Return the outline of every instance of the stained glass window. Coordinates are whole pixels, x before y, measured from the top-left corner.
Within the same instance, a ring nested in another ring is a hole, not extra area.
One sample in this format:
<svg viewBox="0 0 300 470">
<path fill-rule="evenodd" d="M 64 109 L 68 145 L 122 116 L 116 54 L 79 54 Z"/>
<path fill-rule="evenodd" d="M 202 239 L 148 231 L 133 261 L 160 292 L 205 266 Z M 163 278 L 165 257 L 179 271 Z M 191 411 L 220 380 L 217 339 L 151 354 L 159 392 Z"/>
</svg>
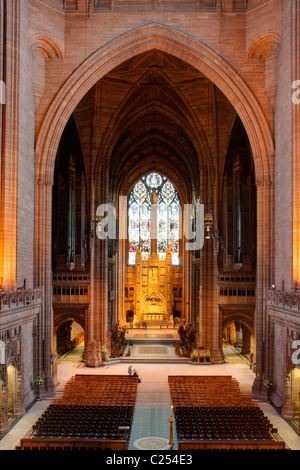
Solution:
<svg viewBox="0 0 300 470">
<path fill-rule="evenodd" d="M 138 248 L 141 249 L 142 259 L 148 259 L 151 252 L 151 204 L 157 204 L 157 253 L 160 259 L 165 259 L 168 247 L 170 247 L 172 252 L 172 261 L 173 265 L 179 265 L 179 253 L 180 221 L 181 209 L 178 194 L 172 183 L 165 177 L 157 173 L 150 173 L 137 182 L 130 195 L 129 202 L 129 223 L 128 227 L 129 235 L 129 264 L 134 265 L 136 260 L 136 252 Z"/>
</svg>

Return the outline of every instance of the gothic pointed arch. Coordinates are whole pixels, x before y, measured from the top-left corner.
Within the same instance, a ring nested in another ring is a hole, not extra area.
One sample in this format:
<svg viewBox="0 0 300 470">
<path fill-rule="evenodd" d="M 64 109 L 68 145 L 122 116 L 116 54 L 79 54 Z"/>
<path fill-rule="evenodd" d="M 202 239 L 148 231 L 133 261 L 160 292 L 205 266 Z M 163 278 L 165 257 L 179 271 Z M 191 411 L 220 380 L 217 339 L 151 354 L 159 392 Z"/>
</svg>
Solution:
<svg viewBox="0 0 300 470">
<path fill-rule="evenodd" d="M 151 49 L 156 49 L 170 53 L 182 59 L 203 73 L 216 84 L 229 100 L 239 114 L 249 136 L 256 166 L 257 179 L 261 181 L 272 180 L 272 158 L 274 151 L 274 145 L 270 129 L 265 117 L 254 95 L 234 69 L 220 56 L 202 42 L 184 33 L 167 26 L 153 23 L 139 27 L 120 36 L 99 49 L 93 55 L 86 59 L 80 67 L 76 69 L 55 97 L 44 119 L 37 137 L 36 153 L 37 157 L 37 163 L 36 172 L 37 178 L 52 182 L 54 164 L 58 144 L 64 128 L 73 110 L 90 88 L 108 72 L 124 61 L 124 57 L 129 58 Z"/>
</svg>

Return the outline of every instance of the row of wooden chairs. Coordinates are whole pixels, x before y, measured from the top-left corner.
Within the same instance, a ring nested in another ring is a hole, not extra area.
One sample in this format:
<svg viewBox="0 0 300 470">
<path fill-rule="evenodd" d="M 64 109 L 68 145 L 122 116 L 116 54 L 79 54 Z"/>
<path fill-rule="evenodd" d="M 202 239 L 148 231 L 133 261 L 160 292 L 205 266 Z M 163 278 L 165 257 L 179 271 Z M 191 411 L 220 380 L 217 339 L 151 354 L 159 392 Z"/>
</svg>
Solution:
<svg viewBox="0 0 300 470">
<path fill-rule="evenodd" d="M 229 376 L 205 376 L 201 377 L 197 376 L 174 377 L 170 376 L 169 379 L 170 390 L 173 404 L 173 406 L 194 406 L 227 407 L 229 406 L 234 407 L 238 406 L 249 407 L 257 407 L 249 395 L 243 394 L 240 390 L 237 380 Z"/>
<path fill-rule="evenodd" d="M 133 416 L 133 407 L 111 407 L 77 406 L 76 408 L 68 406 L 60 407 L 54 405 L 50 405 L 33 427 L 35 434 L 35 438 L 68 438 L 115 439 L 125 436 L 125 429 L 120 431 L 120 428 L 128 427 L 131 428 Z"/>
<path fill-rule="evenodd" d="M 49 448 L 58 439 L 64 443 L 63 448 L 78 446 L 84 441 L 85 448 L 102 448 L 101 441 L 109 442 L 110 448 L 118 448 L 113 443 L 118 441 L 122 447 L 122 441 L 129 442 L 137 391 L 138 378 L 128 376 L 79 374 L 71 378 L 66 385 L 62 396 L 53 400 L 43 414 L 37 421 L 33 427 L 30 438 L 21 440 L 21 448 L 45 447 Z"/>
<path fill-rule="evenodd" d="M 178 441 L 183 442 L 200 442 L 220 441 L 237 442 L 252 441 L 273 443 L 274 436 L 277 432 L 259 407 L 250 396 L 241 392 L 238 381 L 230 376 L 170 376 L 169 381 L 172 403 L 175 409 L 175 416 Z"/>
<path fill-rule="evenodd" d="M 176 410 L 176 422 L 178 438 L 180 440 L 191 439 L 245 439 L 272 440 L 272 434 L 277 432 L 260 409 L 254 408 L 237 408 L 229 407 L 226 409 L 218 407 L 214 409 L 208 408 L 199 412 L 196 407 L 192 407 L 183 409 L 179 407 Z"/>
<path fill-rule="evenodd" d="M 129 376 L 105 375 L 100 375 L 78 374 L 71 378 L 68 382 L 65 387 L 63 396 L 53 401 L 53 404 L 62 405 L 78 405 L 83 404 L 87 405 L 102 406 L 108 405 L 115 406 L 135 406 L 137 390 L 138 378 Z"/>
</svg>

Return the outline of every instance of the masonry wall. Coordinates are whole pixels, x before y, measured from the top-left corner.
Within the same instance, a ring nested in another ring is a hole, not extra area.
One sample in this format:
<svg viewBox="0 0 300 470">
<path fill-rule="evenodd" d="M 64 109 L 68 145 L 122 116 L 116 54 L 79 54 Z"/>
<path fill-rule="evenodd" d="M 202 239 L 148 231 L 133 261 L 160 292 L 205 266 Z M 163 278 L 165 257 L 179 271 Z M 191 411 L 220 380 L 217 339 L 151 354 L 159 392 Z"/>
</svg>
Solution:
<svg viewBox="0 0 300 470">
<path fill-rule="evenodd" d="M 273 125 L 272 111 L 264 89 L 265 80 L 264 73 L 264 64 L 260 61 L 254 62 L 247 60 L 247 49 L 254 38 L 266 31 L 274 31 L 280 33 L 280 15 L 278 11 L 281 1 L 268 2 L 265 6 L 261 6 L 249 13 L 223 13 L 219 15 L 214 12 L 185 11 L 179 8 L 178 11 L 145 11 L 137 12 L 133 10 L 119 11 L 95 11 L 92 17 L 77 10 L 63 14 L 53 3 L 53 8 L 47 8 L 42 0 L 30 0 L 30 36 L 39 34 L 46 30 L 48 35 L 52 38 L 63 51 L 63 60 L 47 63 L 47 82 L 45 88 L 45 93 L 37 110 L 37 130 L 48 106 L 61 86 L 76 68 L 91 54 L 116 37 L 145 24 L 158 23 L 166 25 L 186 33 L 202 41 L 222 56 L 237 70 L 256 96 L 266 113 L 271 129 Z"/>
<path fill-rule="evenodd" d="M 282 44 L 277 59 L 277 98 L 275 104 L 275 131 L 276 149 L 274 166 L 275 226 L 275 265 L 274 282 L 280 290 L 284 281 L 286 290 L 293 289 L 292 268 L 292 253 L 293 199 L 293 189 L 292 185 L 293 177 L 293 155 L 292 126 L 292 65 L 291 30 L 292 26 L 291 21 L 291 7 L 290 2 L 283 2 L 282 7 L 282 14 L 284 34 L 282 40 Z"/>
<path fill-rule="evenodd" d="M 23 287 L 25 282 L 26 288 L 33 287 L 34 267 L 34 176 L 35 169 L 34 167 L 35 161 L 34 147 L 35 131 L 35 113 L 33 83 L 33 55 L 28 40 L 28 0 L 23 0 L 20 4 L 21 9 L 20 14 L 20 39 L 19 62 L 20 71 L 18 93 L 19 116 L 18 121 L 18 163 L 17 167 L 18 175 L 17 202 L 17 281 L 16 283 L 17 287 Z"/>
</svg>

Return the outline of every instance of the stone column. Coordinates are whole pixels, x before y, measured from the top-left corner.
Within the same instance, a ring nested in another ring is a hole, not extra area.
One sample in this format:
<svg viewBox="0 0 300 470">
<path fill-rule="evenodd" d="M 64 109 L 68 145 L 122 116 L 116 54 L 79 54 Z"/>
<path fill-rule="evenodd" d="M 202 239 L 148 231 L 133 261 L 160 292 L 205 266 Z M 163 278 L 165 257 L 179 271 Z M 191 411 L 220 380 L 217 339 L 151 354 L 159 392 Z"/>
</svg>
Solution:
<svg viewBox="0 0 300 470">
<path fill-rule="evenodd" d="M 98 344 L 99 340 L 95 325 L 96 309 L 96 299 L 98 290 L 97 290 L 95 270 L 96 264 L 95 260 L 97 255 L 97 249 L 99 245 L 99 241 L 96 236 L 96 228 L 94 223 L 96 211 L 95 204 L 95 191 L 94 182 L 90 181 L 90 218 L 92 243 L 90 253 L 90 291 L 89 306 L 87 314 L 87 331 L 85 337 L 86 341 L 84 355 L 84 359 L 86 357 L 87 365 L 91 367 L 99 367 L 101 363 L 100 355 L 99 351 L 100 347 Z"/>
<path fill-rule="evenodd" d="M 88 313 L 88 347 L 93 349 L 93 359 L 91 363 L 86 363 L 92 367 L 98 367 L 102 365 L 101 352 L 98 347 L 95 348 L 95 343 L 101 347 L 108 344 L 108 239 L 99 239 L 96 234 L 96 226 L 92 222 L 92 226 L 94 241 L 90 256 L 90 301 Z M 91 188 L 90 195 L 90 211 L 91 219 L 95 221 L 97 208 L 101 200 L 107 200 L 107 178 L 103 174 L 99 187 L 92 178 L 90 181 Z"/>
<path fill-rule="evenodd" d="M 46 392 L 53 392 L 53 380 L 51 368 L 51 357 L 53 350 L 53 320 L 52 297 L 52 260 L 51 256 L 52 248 L 52 191 L 53 181 L 46 182 L 39 180 L 36 181 L 35 200 L 35 282 L 36 286 L 41 286 L 43 290 L 43 301 L 41 317 L 39 325 L 38 339 L 40 355 L 39 356 L 38 373 L 42 374 L 44 381 L 44 388 Z"/>
<path fill-rule="evenodd" d="M 257 182 L 257 264 L 256 287 L 256 313 L 255 317 L 256 337 L 256 376 L 253 387 L 253 396 L 257 398 L 267 398 L 266 390 L 263 385 L 264 378 L 269 374 L 268 366 L 269 362 L 268 339 L 268 321 L 266 313 L 265 296 L 265 292 L 272 282 L 272 265 L 273 243 L 273 184 L 269 181 Z"/>
<path fill-rule="evenodd" d="M 249 354 L 250 352 L 250 330 L 244 325 L 242 325 L 242 346 L 241 350 L 242 354 Z"/>
<path fill-rule="evenodd" d="M 205 343 L 201 345 L 211 351 L 212 360 L 216 363 L 220 363 L 224 362 L 224 358 L 222 348 L 222 315 L 218 305 L 217 284 L 218 267 L 217 266 L 217 255 L 215 252 L 214 239 L 206 240 L 203 250 L 203 277 L 202 284 L 203 310 L 201 322 L 201 325 L 203 329 L 203 334 L 200 334 L 200 341 Z"/>
<path fill-rule="evenodd" d="M 20 47 L 18 34 L 20 25 L 20 4 L 18 0 L 1 1 L 0 19 L 1 41 L 0 69 L 1 73 L 0 79 L 5 83 L 5 107 L 0 103 L 1 119 L 0 138 L 1 144 L 1 178 L 0 187 L 1 191 L 0 202 L 0 271 L 1 285 L 2 289 L 7 290 L 16 288 L 16 265 L 17 243 L 17 184 L 18 180 L 17 175 L 19 108 L 19 53 Z"/>
<path fill-rule="evenodd" d="M 295 288 L 299 288 L 300 284 L 300 104 L 294 103 L 292 113 L 292 129 L 293 151 L 293 279 Z M 300 4 L 299 0 L 292 0 L 292 79 L 293 83 L 300 80 Z"/>
</svg>

